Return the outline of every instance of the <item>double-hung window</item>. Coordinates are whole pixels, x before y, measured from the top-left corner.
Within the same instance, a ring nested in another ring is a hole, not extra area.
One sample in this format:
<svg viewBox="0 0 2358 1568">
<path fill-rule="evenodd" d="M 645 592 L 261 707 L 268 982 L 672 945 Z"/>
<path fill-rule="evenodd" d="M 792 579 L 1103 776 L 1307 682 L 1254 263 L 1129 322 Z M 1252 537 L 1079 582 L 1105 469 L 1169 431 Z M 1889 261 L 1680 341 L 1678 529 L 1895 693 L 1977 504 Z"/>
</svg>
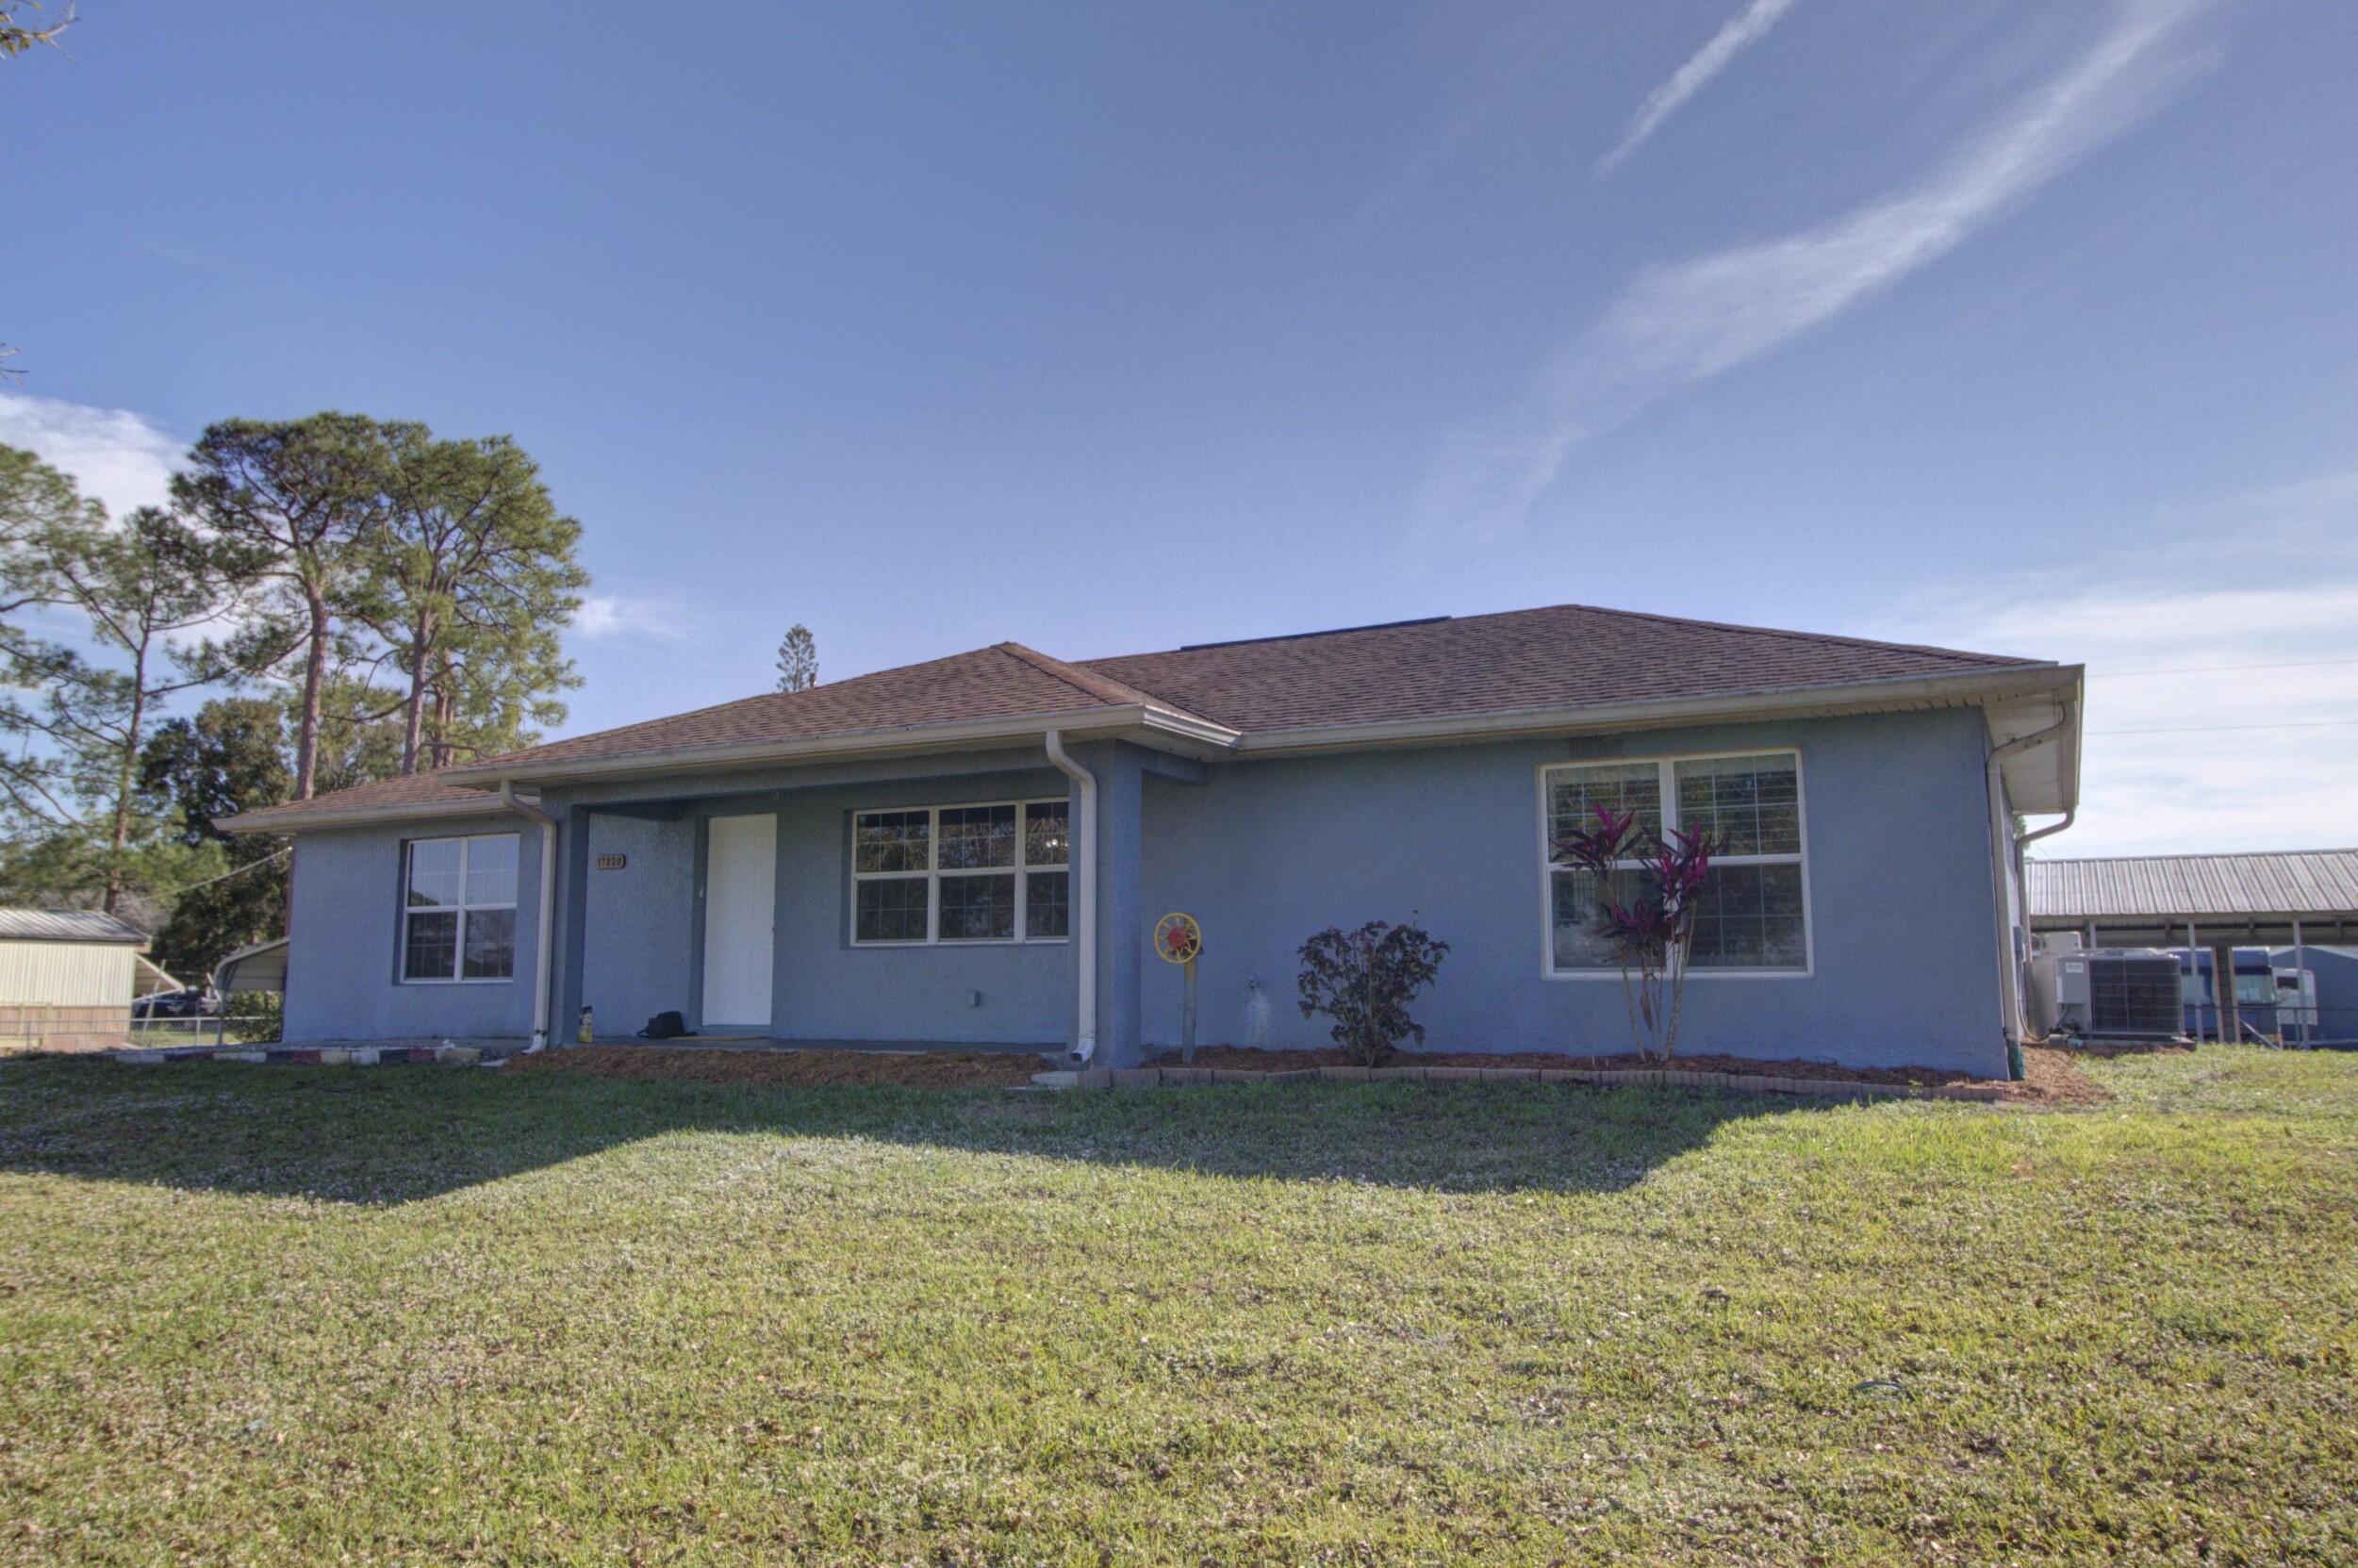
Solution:
<svg viewBox="0 0 2358 1568">
<path fill-rule="evenodd" d="M 508 981 L 514 974 L 519 837 L 511 834 L 411 840 L 404 850 L 402 977 L 407 982 Z"/>
<path fill-rule="evenodd" d="M 1558 766 L 1542 769 L 1542 831 L 1548 883 L 1548 973 L 1557 977 L 1619 973 L 1612 942 L 1597 930 L 1595 875 L 1564 863 L 1554 850 L 1558 839 L 1593 820 L 1597 806 L 1635 813 L 1642 830 L 1708 834 L 1719 846 L 1699 899 L 1688 960 L 1690 973 L 1807 974 L 1811 965 L 1799 756 L 1791 751 Z M 1615 900 L 1634 899 L 1642 887 L 1640 867 L 1629 861 L 1611 873 Z"/>
<path fill-rule="evenodd" d="M 1069 922 L 1069 856 L 1068 802 L 1056 799 L 854 813 L 852 828 L 853 943 L 863 945 L 1039 941 L 1065 939 Z"/>
</svg>

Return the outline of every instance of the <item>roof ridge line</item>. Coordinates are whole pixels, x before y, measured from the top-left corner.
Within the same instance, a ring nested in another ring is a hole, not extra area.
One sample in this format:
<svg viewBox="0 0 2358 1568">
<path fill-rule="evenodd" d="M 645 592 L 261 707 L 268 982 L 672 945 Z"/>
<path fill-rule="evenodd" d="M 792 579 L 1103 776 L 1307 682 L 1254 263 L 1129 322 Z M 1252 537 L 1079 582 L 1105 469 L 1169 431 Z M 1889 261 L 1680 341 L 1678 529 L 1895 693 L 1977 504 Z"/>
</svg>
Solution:
<svg viewBox="0 0 2358 1568">
<path fill-rule="evenodd" d="M 1056 658 L 1011 639 L 993 646 L 998 651 L 1019 660 L 1098 700 L 1113 703 L 1151 706 L 1198 722 L 1211 722 L 1182 706 L 1143 688 L 1087 668 Z"/>
<path fill-rule="evenodd" d="M 1810 632 L 1794 628 L 1760 626 L 1576 602 L 1523 611 L 1492 612 L 1502 617 L 1540 613 L 1554 609 L 1571 609 L 1591 614 L 1639 619 L 1675 626 L 1698 627 L 1774 637 L 1807 643 L 1834 643 L 1858 647 L 1898 650 L 1987 665 L 1992 662 L 2029 667 L 2057 667 L 2061 661 L 1978 652 L 1928 644 L 1897 642 L 1845 634 Z"/>
<path fill-rule="evenodd" d="M 1567 603 L 1423 618 L 1356 627 L 1235 639 L 1194 649 L 1181 647 L 1113 654 L 1080 662 L 1085 667 L 1228 647 L 1300 641 L 1435 625 L 1463 626 L 1480 620 L 1516 619 L 1564 611 L 1647 621 L 1658 624 L 1762 635 L 1808 644 L 1833 644 L 1916 652 L 1988 668 L 1994 665 L 2057 668 L 2061 661 L 1984 652 L 1928 644 L 1896 642 L 1849 635 L 1753 625 L 1577 602 Z"/>
<path fill-rule="evenodd" d="M 698 718 L 726 711 L 800 698 L 810 692 L 840 687 L 875 677 L 967 657 L 989 650 L 974 649 L 876 670 L 864 671 L 794 691 L 770 690 L 725 700 L 672 714 L 666 714 L 570 736 L 561 736 L 467 763 L 454 764 L 443 771 L 477 771 L 497 764 L 523 758 L 551 747 L 626 735 L 685 719 Z"/>
</svg>

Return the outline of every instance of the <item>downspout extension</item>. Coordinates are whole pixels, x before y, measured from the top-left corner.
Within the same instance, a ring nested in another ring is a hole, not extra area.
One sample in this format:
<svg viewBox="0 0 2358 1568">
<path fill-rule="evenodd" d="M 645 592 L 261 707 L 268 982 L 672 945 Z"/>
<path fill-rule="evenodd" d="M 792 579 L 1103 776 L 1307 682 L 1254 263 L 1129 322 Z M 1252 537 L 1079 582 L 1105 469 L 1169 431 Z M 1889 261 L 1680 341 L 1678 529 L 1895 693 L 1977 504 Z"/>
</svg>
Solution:
<svg viewBox="0 0 2358 1568">
<path fill-rule="evenodd" d="M 502 780 L 498 797 L 505 808 L 540 825 L 539 884 L 536 938 L 535 982 L 532 1032 L 526 1054 L 542 1051 L 549 1043 L 549 998 L 552 965 L 557 823 L 551 815 L 515 796 L 512 782 Z"/>
<path fill-rule="evenodd" d="M 1098 784 L 1096 775 L 1067 754 L 1058 730 L 1045 732 L 1045 748 L 1049 760 L 1078 786 L 1080 794 L 1079 820 L 1075 824 L 1071 854 L 1078 874 L 1075 903 L 1078 1032 L 1071 1059 L 1078 1065 L 1090 1062 L 1097 1046 L 1097 858 L 1095 846 Z"/>
<path fill-rule="evenodd" d="M 2013 925 L 2008 916 L 2008 891 L 2020 877 L 2022 847 L 2071 826 L 2076 817 L 2076 805 L 2067 810 L 2060 821 L 2019 836 L 2013 832 L 2011 812 L 2005 809 L 2002 767 L 2006 760 L 2057 738 L 2074 723 L 2075 703 L 2066 702 L 2056 723 L 1993 747 L 1988 754 L 1987 785 L 1993 831 L 1993 869 L 2000 880 L 1996 888 L 2003 1035 L 2006 1044 L 2010 1080 L 2020 1081 L 2028 1075 L 2020 1042 L 2026 1027 L 2021 999 L 2020 968 L 2014 949 Z"/>
</svg>

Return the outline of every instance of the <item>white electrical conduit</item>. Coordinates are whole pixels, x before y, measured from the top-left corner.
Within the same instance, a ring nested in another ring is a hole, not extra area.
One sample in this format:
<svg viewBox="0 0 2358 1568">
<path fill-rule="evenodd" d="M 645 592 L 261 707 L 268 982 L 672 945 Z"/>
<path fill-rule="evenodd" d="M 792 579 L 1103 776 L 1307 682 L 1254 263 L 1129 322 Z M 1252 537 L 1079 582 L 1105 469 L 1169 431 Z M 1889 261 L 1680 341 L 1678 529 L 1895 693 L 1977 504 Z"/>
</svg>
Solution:
<svg viewBox="0 0 2358 1568">
<path fill-rule="evenodd" d="M 2011 813 L 2006 809 L 2002 769 L 2004 762 L 2041 744 L 2059 738 L 2073 723 L 2073 704 L 2066 702 L 2057 723 L 1991 748 L 1987 760 L 1987 792 L 1991 817 L 1997 929 L 2002 994 L 2002 1028 L 2009 1046 L 2018 1046 L 2026 1031 L 2011 915 L 2012 893 L 2020 868 L 2020 847 L 2069 827 L 2076 815 L 2076 805 L 2066 812 L 2061 821 L 2018 837 L 2013 831 Z"/>
<path fill-rule="evenodd" d="M 1078 1033 L 1071 1060 L 1080 1065 L 1091 1060 L 1097 1046 L 1097 859 L 1095 848 L 1097 792 L 1097 778 L 1064 751 L 1060 731 L 1050 730 L 1044 734 L 1047 758 L 1080 787 L 1080 806 L 1069 854 L 1077 872 L 1074 918 L 1078 980 Z"/>
<path fill-rule="evenodd" d="M 532 1032 L 527 1054 L 544 1049 L 550 1040 L 549 1023 L 557 823 L 552 816 L 516 797 L 511 782 L 502 781 L 498 794 L 503 806 L 540 825 L 539 884 L 536 941 L 535 983 Z"/>
</svg>

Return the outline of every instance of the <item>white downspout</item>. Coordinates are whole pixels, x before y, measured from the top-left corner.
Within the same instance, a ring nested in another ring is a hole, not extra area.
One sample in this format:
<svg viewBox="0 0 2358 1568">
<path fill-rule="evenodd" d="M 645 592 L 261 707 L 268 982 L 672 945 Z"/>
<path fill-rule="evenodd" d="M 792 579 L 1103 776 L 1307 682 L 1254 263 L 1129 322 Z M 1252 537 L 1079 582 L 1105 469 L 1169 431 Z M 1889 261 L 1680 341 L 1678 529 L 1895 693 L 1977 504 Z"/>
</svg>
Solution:
<svg viewBox="0 0 2358 1568">
<path fill-rule="evenodd" d="M 2001 974 L 2002 1027 L 2009 1050 L 2010 1069 L 2026 1030 L 2010 909 L 2014 888 L 2018 885 L 2020 846 L 2069 828 L 2077 814 L 2075 805 L 2056 824 L 2017 836 L 2013 829 L 2011 813 L 2006 809 L 2002 769 L 2004 761 L 2055 738 L 2072 726 L 2074 703 L 2066 702 L 2057 723 L 1993 747 L 1988 753 L 1987 785 L 1991 818 L 1998 947 Z M 2022 915 L 2027 928 L 2029 915 L 2025 907 Z"/>
<path fill-rule="evenodd" d="M 543 1050 L 549 1043 L 549 999 L 552 966 L 557 825 L 555 819 L 536 805 L 525 802 L 514 794 L 512 782 L 502 780 L 498 791 L 503 806 L 540 825 L 538 911 L 536 931 L 535 984 L 532 1032 L 527 1054 Z"/>
<path fill-rule="evenodd" d="M 1097 779 L 1065 751 L 1060 731 L 1050 730 L 1044 734 L 1047 758 L 1080 787 L 1080 808 L 1071 852 L 1078 872 L 1075 911 L 1078 978 L 1078 1032 L 1072 1060 L 1080 1065 L 1092 1059 L 1097 1044 L 1097 859 L 1095 845 L 1097 806 Z"/>
</svg>

